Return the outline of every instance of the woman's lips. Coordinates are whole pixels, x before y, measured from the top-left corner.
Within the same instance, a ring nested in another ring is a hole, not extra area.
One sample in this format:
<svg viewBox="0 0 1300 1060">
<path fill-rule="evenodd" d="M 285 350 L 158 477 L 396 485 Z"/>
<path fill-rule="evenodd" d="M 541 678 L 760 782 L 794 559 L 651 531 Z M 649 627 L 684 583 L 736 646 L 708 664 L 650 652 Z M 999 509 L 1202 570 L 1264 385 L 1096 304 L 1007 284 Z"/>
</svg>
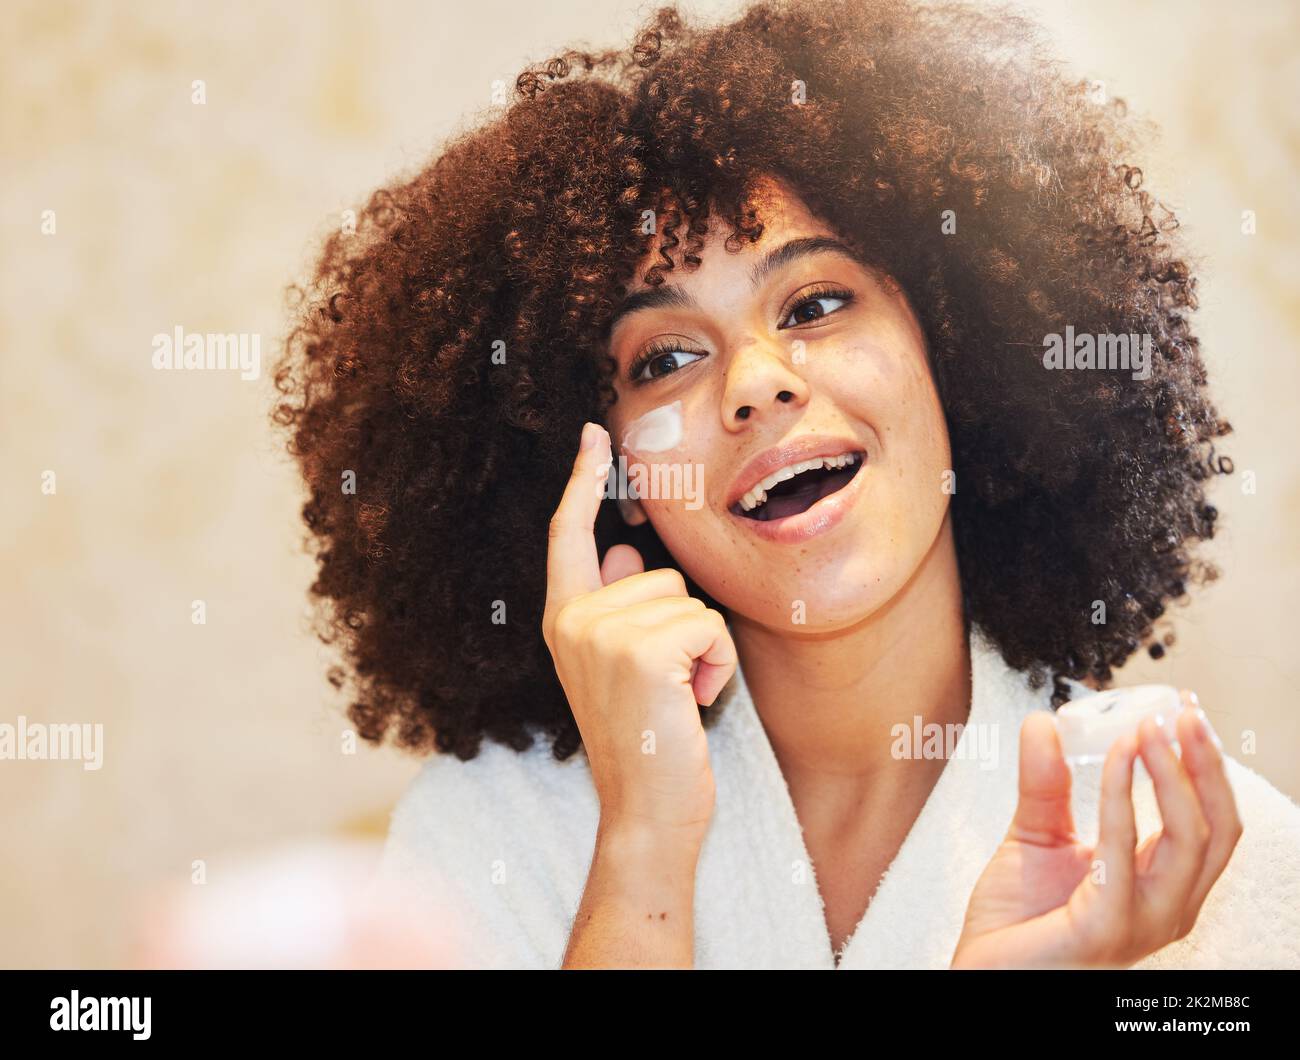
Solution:
<svg viewBox="0 0 1300 1060">
<path fill-rule="evenodd" d="M 828 531 L 840 522 L 856 499 L 867 470 L 867 457 L 862 453 L 856 471 L 844 486 L 818 499 L 804 511 L 781 518 L 766 520 L 758 520 L 730 511 L 732 516 L 762 538 L 780 543 L 797 543 Z"/>
<path fill-rule="evenodd" d="M 762 502 L 746 511 L 743 499 L 729 509 L 735 514 L 759 521 L 772 521 L 800 514 L 825 497 L 845 487 L 857 473 L 861 465 L 862 454 L 846 454 L 845 459 L 851 461 L 843 466 L 829 468 L 822 466 L 804 471 L 778 483 L 764 493 Z"/>
</svg>

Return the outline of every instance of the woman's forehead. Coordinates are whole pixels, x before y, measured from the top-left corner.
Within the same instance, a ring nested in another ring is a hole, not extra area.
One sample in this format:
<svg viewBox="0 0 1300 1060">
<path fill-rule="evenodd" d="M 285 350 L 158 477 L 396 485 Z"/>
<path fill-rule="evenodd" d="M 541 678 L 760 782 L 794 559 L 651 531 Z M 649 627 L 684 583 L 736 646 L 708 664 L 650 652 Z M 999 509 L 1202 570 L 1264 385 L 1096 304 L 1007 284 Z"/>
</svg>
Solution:
<svg viewBox="0 0 1300 1060">
<path fill-rule="evenodd" d="M 764 231 L 756 242 L 742 241 L 738 250 L 728 251 L 724 245 L 732 230 L 731 222 L 716 212 L 708 217 L 703 246 L 692 254 L 701 258 L 700 266 L 689 271 L 683 269 L 683 255 L 687 252 L 686 240 L 679 231 L 674 232 L 675 245 L 664 249 L 662 232 L 654 236 L 650 247 L 637 262 L 634 277 L 628 289 L 629 295 L 649 289 L 643 278 L 654 265 L 663 265 L 665 256 L 673 262 L 671 274 L 663 277 L 666 282 L 687 285 L 713 261 L 728 261 L 735 268 L 751 268 L 753 262 L 766 256 L 775 248 L 799 238 L 839 238 L 833 229 L 810 211 L 793 187 L 779 178 L 766 178 L 745 204 L 755 209 Z"/>
</svg>

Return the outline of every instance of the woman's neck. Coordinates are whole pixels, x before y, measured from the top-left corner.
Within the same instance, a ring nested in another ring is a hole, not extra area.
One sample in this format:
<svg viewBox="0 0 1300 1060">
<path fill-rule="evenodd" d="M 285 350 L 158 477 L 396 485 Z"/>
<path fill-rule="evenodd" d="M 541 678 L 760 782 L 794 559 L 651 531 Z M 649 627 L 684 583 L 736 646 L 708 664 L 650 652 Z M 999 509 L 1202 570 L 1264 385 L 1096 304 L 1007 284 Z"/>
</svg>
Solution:
<svg viewBox="0 0 1300 1060">
<path fill-rule="evenodd" d="M 763 627 L 733 614 L 732 631 L 746 684 L 793 795 L 815 789 L 825 790 L 825 801 L 848 815 L 852 808 L 918 784 L 932 786 L 942 765 L 926 770 L 907 769 L 908 761 L 892 756 L 894 725 L 955 724 L 966 722 L 970 703 L 970 663 L 950 513 L 925 558 L 905 587 L 884 608 L 853 627 L 827 634 L 801 634 Z"/>
</svg>

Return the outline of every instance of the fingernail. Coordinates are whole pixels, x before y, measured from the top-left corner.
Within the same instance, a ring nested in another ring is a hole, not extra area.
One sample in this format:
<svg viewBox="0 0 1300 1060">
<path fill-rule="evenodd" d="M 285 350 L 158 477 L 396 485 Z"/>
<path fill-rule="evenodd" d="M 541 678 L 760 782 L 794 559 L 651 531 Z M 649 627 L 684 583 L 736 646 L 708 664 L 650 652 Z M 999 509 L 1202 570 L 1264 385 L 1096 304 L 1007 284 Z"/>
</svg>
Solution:
<svg viewBox="0 0 1300 1060">
<path fill-rule="evenodd" d="M 580 444 L 580 450 L 586 450 L 592 448 L 597 440 L 598 432 L 597 425 L 591 422 L 585 422 L 583 429 Z"/>
<path fill-rule="evenodd" d="M 1172 745 L 1173 741 L 1173 737 L 1170 725 L 1162 713 L 1153 716 L 1157 731 L 1161 740 L 1168 745 Z"/>
<path fill-rule="evenodd" d="M 1197 707 L 1195 711 L 1198 725 L 1202 738 L 1214 743 L 1215 747 L 1221 750 L 1222 745 L 1220 740 L 1210 723 L 1203 709 Z"/>
</svg>

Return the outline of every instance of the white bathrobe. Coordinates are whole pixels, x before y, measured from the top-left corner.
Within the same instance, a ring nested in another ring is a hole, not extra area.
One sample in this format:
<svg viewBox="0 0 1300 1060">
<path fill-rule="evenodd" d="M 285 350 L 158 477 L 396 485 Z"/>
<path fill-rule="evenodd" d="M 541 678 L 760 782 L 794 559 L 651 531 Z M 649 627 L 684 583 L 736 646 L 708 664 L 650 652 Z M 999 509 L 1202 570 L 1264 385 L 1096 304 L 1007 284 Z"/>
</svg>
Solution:
<svg viewBox="0 0 1300 1060">
<path fill-rule="evenodd" d="M 971 638 L 972 705 L 961 739 L 836 964 L 817 883 L 790 794 L 740 671 L 712 709 L 723 712 L 707 735 L 717 794 L 715 811 L 698 860 L 694 910 L 695 968 L 946 969 L 954 951 L 972 889 L 1010 824 L 1017 801 L 1019 725 L 1030 710 L 1049 710 L 1050 689 L 1031 690 L 1024 675 L 1010 668 L 977 631 Z M 538 738 L 531 749 L 520 754 L 486 740 L 474 761 L 439 755 L 425 764 L 394 812 L 378 879 L 402 887 L 452 940 L 457 968 L 559 968 L 592 858 L 599 808 L 588 764 L 581 751 L 562 764 L 552 757 L 548 741 Z M 1138 968 L 1300 968 L 1300 808 L 1256 773 L 1229 757 L 1228 773 L 1245 830 L 1189 936 L 1140 961 Z M 1074 768 L 1073 801 L 1076 826 L 1086 842 L 1096 841 L 1100 764 Z M 1151 781 L 1140 765 L 1134 776 L 1134 804 L 1141 838 L 1161 827 Z"/>
</svg>

